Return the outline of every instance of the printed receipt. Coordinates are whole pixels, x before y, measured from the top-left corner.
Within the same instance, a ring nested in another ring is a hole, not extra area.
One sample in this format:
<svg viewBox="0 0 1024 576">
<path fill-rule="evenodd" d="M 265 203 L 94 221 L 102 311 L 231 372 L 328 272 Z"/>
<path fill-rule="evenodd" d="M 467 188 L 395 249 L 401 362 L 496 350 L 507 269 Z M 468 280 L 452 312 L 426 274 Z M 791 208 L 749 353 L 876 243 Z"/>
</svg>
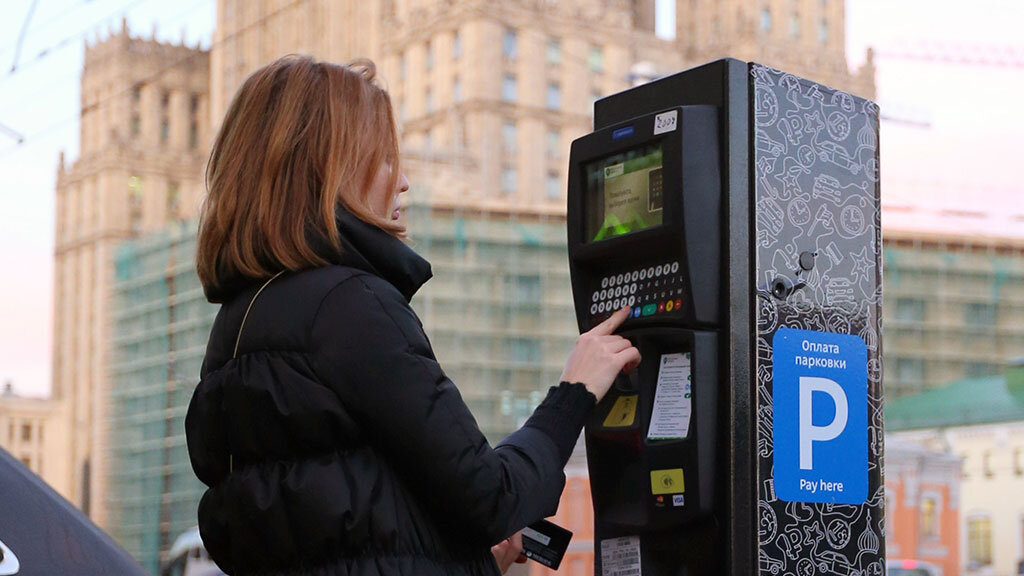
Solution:
<svg viewBox="0 0 1024 576">
<path fill-rule="evenodd" d="M 653 409 L 647 439 L 679 439 L 687 437 L 691 414 L 691 353 L 674 353 L 661 356 Z"/>
</svg>

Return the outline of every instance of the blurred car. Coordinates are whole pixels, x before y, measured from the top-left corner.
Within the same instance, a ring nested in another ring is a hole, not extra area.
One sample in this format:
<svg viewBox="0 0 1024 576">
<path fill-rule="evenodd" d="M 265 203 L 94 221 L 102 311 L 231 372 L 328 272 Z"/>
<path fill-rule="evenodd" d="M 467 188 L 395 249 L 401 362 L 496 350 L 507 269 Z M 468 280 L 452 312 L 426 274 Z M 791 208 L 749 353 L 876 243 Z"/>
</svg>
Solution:
<svg viewBox="0 0 1024 576">
<path fill-rule="evenodd" d="M 194 527 L 180 535 L 175 541 L 168 555 L 167 561 L 161 570 L 161 576 L 224 576 L 224 574 L 209 557 L 201 540 L 198 527 Z"/>
<path fill-rule="evenodd" d="M 911 559 L 891 559 L 887 561 L 887 568 L 886 572 L 887 576 L 939 576 L 941 572 L 935 565 L 922 561 Z"/>
</svg>

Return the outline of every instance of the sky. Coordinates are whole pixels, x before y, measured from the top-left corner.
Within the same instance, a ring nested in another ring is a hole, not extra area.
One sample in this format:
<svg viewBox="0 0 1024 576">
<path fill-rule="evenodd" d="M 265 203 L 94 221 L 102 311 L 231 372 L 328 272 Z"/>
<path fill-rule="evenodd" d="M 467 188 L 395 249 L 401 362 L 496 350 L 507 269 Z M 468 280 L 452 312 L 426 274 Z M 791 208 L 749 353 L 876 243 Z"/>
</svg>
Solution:
<svg viewBox="0 0 1024 576">
<path fill-rule="evenodd" d="M 883 120 L 881 137 L 883 221 L 888 227 L 921 227 L 1024 237 L 1024 187 L 1015 170 L 1024 164 L 1024 112 L 1020 107 L 1024 86 L 1024 2 L 1014 0 L 846 0 L 846 46 L 851 68 L 862 65 L 868 45 L 876 48 L 878 102 L 885 113 L 929 126 Z M 9 72 L 15 54 L 14 47 L 32 0 L 4 0 L 6 18 L 0 20 L 0 263 L 0 384 L 11 380 L 16 392 L 35 396 L 49 394 L 52 318 L 55 176 L 60 151 L 65 149 L 69 163 L 77 156 L 79 87 L 84 41 L 119 25 L 125 15 L 134 34 L 151 35 L 156 21 L 158 39 L 179 42 L 184 28 L 188 44 L 201 40 L 208 47 L 215 17 L 216 0 L 40 0 L 29 24 L 15 73 Z M 906 57 L 908 52 L 923 55 L 981 56 L 1008 49 L 1017 51 L 1015 68 Z M 667 0 L 659 0 L 659 31 L 671 31 L 671 5 Z M 2 133 L 3 126 L 24 135 L 23 144 Z"/>
</svg>

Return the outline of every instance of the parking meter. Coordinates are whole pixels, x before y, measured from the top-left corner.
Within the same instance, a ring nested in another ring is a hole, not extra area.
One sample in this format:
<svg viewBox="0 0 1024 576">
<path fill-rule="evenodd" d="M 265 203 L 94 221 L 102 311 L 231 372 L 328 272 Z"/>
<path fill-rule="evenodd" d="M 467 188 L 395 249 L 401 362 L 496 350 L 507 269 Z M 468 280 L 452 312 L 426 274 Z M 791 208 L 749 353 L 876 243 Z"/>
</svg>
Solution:
<svg viewBox="0 0 1024 576">
<path fill-rule="evenodd" d="M 586 331 L 623 306 L 631 313 L 617 332 L 637 345 L 644 359 L 635 372 L 620 376 L 596 410 L 585 431 L 595 523 L 595 573 L 600 575 L 725 574 L 852 574 L 880 576 L 884 573 L 880 351 L 878 109 L 873 103 L 773 69 L 727 58 L 601 99 L 595 105 L 595 131 L 574 141 L 570 156 L 567 231 L 571 281 L 579 330 Z"/>
</svg>

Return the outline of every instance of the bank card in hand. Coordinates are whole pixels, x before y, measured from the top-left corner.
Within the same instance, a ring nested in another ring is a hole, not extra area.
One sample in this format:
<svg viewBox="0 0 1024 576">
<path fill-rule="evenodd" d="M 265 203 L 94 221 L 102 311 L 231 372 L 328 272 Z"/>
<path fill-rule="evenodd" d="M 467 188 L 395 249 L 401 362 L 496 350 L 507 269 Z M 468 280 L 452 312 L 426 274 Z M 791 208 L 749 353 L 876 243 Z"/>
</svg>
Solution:
<svg viewBox="0 0 1024 576">
<path fill-rule="evenodd" d="M 557 570 L 571 540 L 572 532 L 546 520 L 541 520 L 522 530 L 523 553 L 526 557 L 552 569 Z"/>
</svg>

